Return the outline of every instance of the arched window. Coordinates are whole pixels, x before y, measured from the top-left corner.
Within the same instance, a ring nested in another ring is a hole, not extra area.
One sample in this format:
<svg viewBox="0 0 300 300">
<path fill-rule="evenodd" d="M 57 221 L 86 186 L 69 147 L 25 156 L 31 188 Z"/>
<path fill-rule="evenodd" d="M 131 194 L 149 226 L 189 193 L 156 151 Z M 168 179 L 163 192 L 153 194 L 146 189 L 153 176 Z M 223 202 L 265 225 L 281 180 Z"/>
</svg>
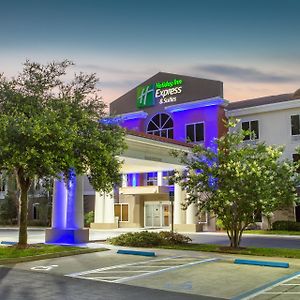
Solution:
<svg viewBox="0 0 300 300">
<path fill-rule="evenodd" d="M 171 117 L 167 114 L 163 113 L 159 113 L 161 114 L 156 114 L 150 121 L 147 128 L 147 133 L 152 134 L 159 136 L 173 139 L 173 121 Z"/>
</svg>

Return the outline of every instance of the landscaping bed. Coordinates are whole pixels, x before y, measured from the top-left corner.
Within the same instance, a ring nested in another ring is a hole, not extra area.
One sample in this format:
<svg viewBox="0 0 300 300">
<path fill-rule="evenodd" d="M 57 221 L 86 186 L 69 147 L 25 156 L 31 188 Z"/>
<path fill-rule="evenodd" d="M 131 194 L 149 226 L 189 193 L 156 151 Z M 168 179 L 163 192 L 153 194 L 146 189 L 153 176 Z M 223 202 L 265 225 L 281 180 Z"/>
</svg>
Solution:
<svg viewBox="0 0 300 300">
<path fill-rule="evenodd" d="M 0 246 L 0 264 L 16 263 L 21 262 L 52 258 L 82 254 L 103 251 L 107 249 L 98 249 L 82 248 L 71 246 L 48 245 L 42 244 L 34 244 L 24 249 L 20 249 L 15 246 Z"/>
<path fill-rule="evenodd" d="M 199 251 L 208 252 L 213 252 L 231 254 L 235 254 L 259 256 L 274 257 L 295 258 L 300 259 L 300 251 L 297 249 L 273 248 L 263 248 L 247 247 L 238 248 L 224 247 L 223 245 L 203 244 L 192 244 L 190 238 L 184 235 L 165 231 L 166 232 L 152 232 L 145 231 L 141 232 L 127 233 L 114 238 L 109 239 L 108 242 L 114 245 L 125 246 L 149 248 L 159 248 L 179 250 Z"/>
</svg>

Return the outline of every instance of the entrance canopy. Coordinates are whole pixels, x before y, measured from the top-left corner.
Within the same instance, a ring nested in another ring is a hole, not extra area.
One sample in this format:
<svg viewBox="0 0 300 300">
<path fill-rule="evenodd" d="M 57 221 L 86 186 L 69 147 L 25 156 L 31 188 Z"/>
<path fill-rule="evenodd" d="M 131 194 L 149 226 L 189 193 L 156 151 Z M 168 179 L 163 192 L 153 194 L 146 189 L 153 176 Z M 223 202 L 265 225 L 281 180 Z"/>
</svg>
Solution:
<svg viewBox="0 0 300 300">
<path fill-rule="evenodd" d="M 119 157 L 123 163 L 121 173 L 125 174 L 134 173 L 141 173 L 163 171 L 181 170 L 185 167 L 178 158 L 172 156 L 170 151 L 178 150 L 190 152 L 192 146 L 186 143 L 181 142 L 149 134 L 141 133 L 131 131 L 126 136 L 125 140 L 128 147 L 122 156 Z"/>
</svg>

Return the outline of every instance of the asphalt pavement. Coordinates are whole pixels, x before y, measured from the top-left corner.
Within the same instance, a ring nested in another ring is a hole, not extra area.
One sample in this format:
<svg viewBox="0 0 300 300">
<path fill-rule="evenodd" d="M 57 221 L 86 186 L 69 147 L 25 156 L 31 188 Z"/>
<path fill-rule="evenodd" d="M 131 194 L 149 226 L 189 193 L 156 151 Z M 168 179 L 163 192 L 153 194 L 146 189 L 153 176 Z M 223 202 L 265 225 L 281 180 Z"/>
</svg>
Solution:
<svg viewBox="0 0 300 300">
<path fill-rule="evenodd" d="M 47 274 L 36 273 L 22 270 L 0 267 L 0 299 L 11 300 L 58 300 L 62 299 L 67 300 L 123 300 L 127 299 L 134 300 L 164 300 L 168 299 L 177 300 L 216 300 L 222 298 L 215 298 L 211 297 L 185 294 L 152 289 L 127 285 L 93 281 Z"/>
<path fill-rule="evenodd" d="M 275 248 L 281 248 L 300 249 L 300 236 L 259 235 L 244 234 L 242 238 L 241 245 L 246 247 L 250 246 L 254 247 Z M 207 232 L 201 232 L 197 233 L 192 233 L 188 234 L 192 239 L 193 243 L 212 244 L 225 245 L 229 245 L 229 241 L 227 236 L 225 233 Z M 115 230 L 90 230 L 90 240 L 106 240 L 107 238 L 116 236 L 129 231 L 129 229 L 119 229 Z M 45 228 L 30 228 L 28 231 L 29 242 L 32 243 L 45 242 Z M 18 235 L 18 228 L 0 228 L 0 241 L 17 241 Z M 131 231 L 140 230 L 145 230 L 143 229 L 130 229 Z"/>
</svg>

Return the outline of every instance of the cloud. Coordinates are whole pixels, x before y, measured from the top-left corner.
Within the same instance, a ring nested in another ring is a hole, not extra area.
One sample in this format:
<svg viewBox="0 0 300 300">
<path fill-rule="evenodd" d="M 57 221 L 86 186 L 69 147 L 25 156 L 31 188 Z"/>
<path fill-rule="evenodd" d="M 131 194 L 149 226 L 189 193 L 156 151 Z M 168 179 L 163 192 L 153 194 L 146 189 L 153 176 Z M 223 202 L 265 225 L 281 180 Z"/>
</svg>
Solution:
<svg viewBox="0 0 300 300">
<path fill-rule="evenodd" d="M 127 80 L 119 79 L 121 80 L 112 81 L 104 80 L 99 82 L 98 85 L 101 88 L 111 88 L 122 89 L 127 88 L 128 90 L 136 86 L 140 83 L 140 80 Z"/>
<path fill-rule="evenodd" d="M 259 83 L 284 83 L 293 82 L 299 80 L 299 77 L 292 75 L 283 75 L 285 74 L 279 75 L 277 74 L 264 72 L 254 68 L 244 68 L 235 66 L 225 65 L 215 65 L 202 65 L 196 66 L 193 68 L 199 72 L 206 72 L 210 74 L 215 75 L 222 77 L 224 76 L 231 79 L 246 82 L 244 81 Z"/>
<path fill-rule="evenodd" d="M 75 66 L 77 67 L 76 68 L 83 70 L 82 69 L 94 72 L 109 73 L 117 74 L 121 75 L 126 74 L 134 74 L 139 73 L 132 70 L 128 70 L 116 68 L 108 66 L 101 65 L 95 64 L 79 64 Z"/>
</svg>

